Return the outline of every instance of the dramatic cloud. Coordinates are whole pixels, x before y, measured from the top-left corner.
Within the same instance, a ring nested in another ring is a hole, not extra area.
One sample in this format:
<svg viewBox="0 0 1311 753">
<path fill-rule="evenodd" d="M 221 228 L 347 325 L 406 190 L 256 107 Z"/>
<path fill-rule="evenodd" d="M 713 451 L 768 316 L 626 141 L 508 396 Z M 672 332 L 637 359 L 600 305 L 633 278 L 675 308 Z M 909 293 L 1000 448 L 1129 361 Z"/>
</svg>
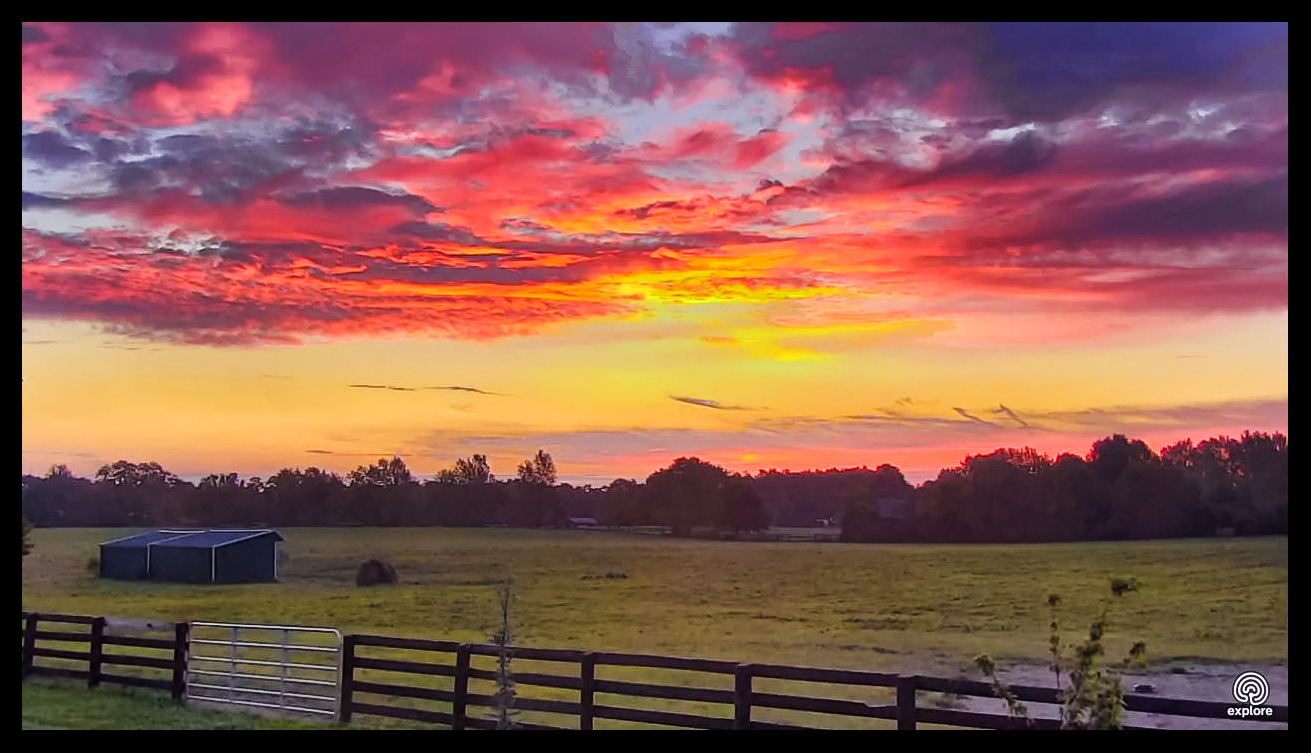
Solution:
<svg viewBox="0 0 1311 753">
<path fill-rule="evenodd" d="M 33 391 L 29 362 L 63 375 L 85 350 L 87 373 L 119 374 L 127 364 L 199 355 L 250 369 L 233 389 L 176 388 L 176 394 L 241 395 L 267 408 L 314 403 L 314 387 L 296 393 L 258 373 L 316 374 L 340 403 L 276 426 L 297 427 L 293 447 L 338 445 L 303 428 L 327 420 L 398 427 L 418 420 L 520 425 L 516 437 L 641 425 L 761 433 L 714 446 L 745 458 L 753 442 L 819 449 L 833 431 L 853 457 L 862 440 L 946 454 L 999 435 L 1080 436 L 1122 423 L 1178 428 L 1233 425 L 1212 411 L 1080 413 L 1092 405 L 1286 400 L 1289 208 L 1288 23 L 76 23 L 23 23 L 21 109 L 21 305 L 26 333 L 24 400 Z M 501 394 L 471 410 L 417 397 L 380 400 L 372 392 Z M 66 404 L 52 398 L 31 420 L 71 435 L 82 430 L 56 422 Z M 188 404 L 162 412 L 220 432 Z M 742 397 L 746 405 L 665 394 L 669 390 Z M 304 367 L 277 358 L 310 352 Z M 69 381 L 66 393 L 102 392 Z M 1249 415 L 1279 422 L 1276 409 Z"/>
<path fill-rule="evenodd" d="M 580 24 L 32 24 L 24 26 L 24 314 L 95 320 L 140 336 L 209 344 L 295 341 L 400 329 L 418 335 L 493 338 L 538 331 L 554 322 L 622 316 L 649 309 L 651 297 L 616 292 L 653 290 L 647 275 L 685 270 L 654 289 L 703 296 L 699 275 L 757 280 L 747 298 L 767 297 L 786 277 L 770 270 L 822 264 L 829 279 L 856 292 L 869 272 L 894 273 L 917 286 L 1047 298 L 1055 305 L 1088 296 L 1124 310 L 1205 303 L 1247 310 L 1286 306 L 1288 198 L 1286 24 L 739 24 L 729 27 Z M 1184 245 L 1232 248 L 1206 263 L 1176 258 Z M 188 277 L 187 284 L 145 288 L 118 278 Z M 219 248 L 202 269 L 175 256 L 180 233 L 192 258 Z M 1134 285 L 1097 282 L 1115 270 Z M 1133 261 L 1107 260 L 1133 248 Z"/>
</svg>

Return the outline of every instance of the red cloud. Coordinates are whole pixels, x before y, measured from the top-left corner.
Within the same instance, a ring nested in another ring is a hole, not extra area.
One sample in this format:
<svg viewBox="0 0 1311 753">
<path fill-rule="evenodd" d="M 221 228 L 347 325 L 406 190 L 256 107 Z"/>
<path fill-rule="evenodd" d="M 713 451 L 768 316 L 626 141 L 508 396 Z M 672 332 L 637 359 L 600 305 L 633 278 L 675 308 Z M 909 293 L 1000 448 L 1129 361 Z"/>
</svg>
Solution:
<svg viewBox="0 0 1311 753">
<path fill-rule="evenodd" d="M 738 25 L 730 39 L 688 41 L 688 58 L 661 51 L 638 31 L 594 25 L 378 24 L 48 24 L 24 28 L 24 153 L 24 189 L 24 314 L 98 318 L 135 331 L 220 342 L 385 330 L 509 334 L 558 320 L 613 315 L 652 292 L 667 300 L 803 295 L 821 274 L 807 317 L 844 326 L 878 320 L 874 312 L 833 302 L 835 289 L 854 298 L 900 295 L 896 310 L 946 317 L 960 300 L 1010 302 L 1032 312 L 1254 310 L 1287 306 L 1287 95 L 1264 89 L 1189 104 L 1122 107 L 1019 130 L 986 100 L 976 26 Z M 623 143 L 632 113 L 665 106 L 660 92 L 704 115 L 695 123 L 656 131 L 650 143 Z M 49 215 L 108 214 L 129 230 L 54 233 Z M 782 158 L 794 137 L 807 147 L 800 165 Z M 653 99 L 641 107 L 598 109 L 637 97 Z"/>
<path fill-rule="evenodd" d="M 736 144 L 736 154 L 732 164 L 735 169 L 744 170 L 755 166 L 784 147 L 790 140 L 789 135 L 776 131 L 763 131 L 756 136 Z"/>
<path fill-rule="evenodd" d="M 457 339 L 484 339 L 527 334 L 551 323 L 623 313 L 627 307 L 613 302 L 562 296 L 555 285 L 505 287 L 479 284 L 436 286 L 357 274 L 359 267 L 333 267 L 298 258 L 285 260 L 223 261 L 211 255 L 196 257 L 135 253 L 121 245 L 129 239 L 104 238 L 92 246 L 77 246 L 28 233 L 24 242 L 23 307 L 25 315 L 44 317 L 91 317 L 128 333 L 193 343 L 227 344 L 298 341 L 308 337 L 365 337 L 382 332 L 416 336 L 436 334 Z"/>
</svg>

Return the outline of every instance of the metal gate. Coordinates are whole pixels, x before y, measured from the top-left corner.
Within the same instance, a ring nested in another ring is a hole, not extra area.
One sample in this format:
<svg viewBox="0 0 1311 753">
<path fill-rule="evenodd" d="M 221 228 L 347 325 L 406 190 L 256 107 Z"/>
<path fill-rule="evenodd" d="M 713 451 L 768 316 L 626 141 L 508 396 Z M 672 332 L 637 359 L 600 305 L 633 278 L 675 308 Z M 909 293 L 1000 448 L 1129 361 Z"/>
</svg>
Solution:
<svg viewBox="0 0 1311 753">
<path fill-rule="evenodd" d="M 207 703 L 226 704 L 275 710 L 285 714 L 303 714 L 338 718 L 342 636 L 339 631 L 329 628 L 197 622 L 192 622 L 186 686 L 188 699 Z"/>
</svg>

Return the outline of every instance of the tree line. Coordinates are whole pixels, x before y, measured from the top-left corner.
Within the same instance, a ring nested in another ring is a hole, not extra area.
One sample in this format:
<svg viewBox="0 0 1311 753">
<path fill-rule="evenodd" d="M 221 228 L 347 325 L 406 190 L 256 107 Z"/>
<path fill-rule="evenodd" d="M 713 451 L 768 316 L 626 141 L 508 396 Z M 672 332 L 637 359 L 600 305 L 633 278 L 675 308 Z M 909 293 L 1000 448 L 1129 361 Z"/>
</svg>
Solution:
<svg viewBox="0 0 1311 753">
<path fill-rule="evenodd" d="M 460 459 L 428 480 L 417 479 L 399 456 L 360 467 L 343 476 L 317 468 L 285 468 L 267 479 L 215 473 L 192 485 L 154 463 L 119 462 L 100 468 L 93 479 L 76 477 L 64 466 L 55 466 L 43 477 L 23 475 L 23 517 L 39 527 L 268 526 L 466 526 L 565 527 L 571 518 L 589 518 L 604 526 L 666 526 L 673 535 L 734 534 L 776 526 L 806 527 L 835 524 L 846 541 L 921 542 L 1012 542 L 1187 537 L 1231 532 L 1235 535 L 1287 534 L 1287 439 L 1284 435 L 1246 432 L 1239 438 L 1217 437 L 1195 444 L 1185 439 L 1154 453 L 1145 443 L 1118 434 L 1095 442 L 1085 457 L 1065 453 L 1053 459 L 1028 448 L 1007 448 L 969 457 L 917 487 L 908 483 L 896 466 L 740 474 L 694 457 L 679 458 L 642 480 L 620 478 L 600 487 L 557 483 L 554 460 L 545 450 L 524 461 L 510 479 L 497 479 L 483 454 Z"/>
</svg>

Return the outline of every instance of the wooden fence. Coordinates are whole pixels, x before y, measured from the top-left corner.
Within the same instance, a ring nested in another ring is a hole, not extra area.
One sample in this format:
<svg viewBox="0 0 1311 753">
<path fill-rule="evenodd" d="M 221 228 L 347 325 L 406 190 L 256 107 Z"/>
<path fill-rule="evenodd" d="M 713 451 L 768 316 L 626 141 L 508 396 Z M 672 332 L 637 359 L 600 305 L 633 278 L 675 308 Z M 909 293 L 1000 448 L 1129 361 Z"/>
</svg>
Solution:
<svg viewBox="0 0 1311 753">
<path fill-rule="evenodd" d="M 86 680 L 89 687 L 107 683 L 169 691 L 175 699 L 184 699 L 189 633 L 189 623 L 176 623 L 173 638 L 148 638 L 106 634 L 107 618 L 23 612 L 23 679 L 35 675 L 66 677 Z M 167 677 L 145 677 L 104 671 L 106 666 L 127 666 L 167 671 Z M 37 656 L 88 663 L 86 670 L 63 666 L 42 666 L 35 663 Z M 135 655 L 108 653 L 105 647 L 134 647 L 154 650 L 165 655 Z M 62 644 L 87 644 L 87 650 L 83 651 L 37 646 L 37 640 Z M 40 623 L 60 625 L 87 626 L 85 631 L 41 630 Z"/>
<path fill-rule="evenodd" d="M 991 685 L 986 682 L 870 672 L 621 653 L 529 648 L 512 648 L 513 661 L 567 666 L 562 673 L 513 671 L 514 685 L 563 691 L 576 701 L 515 696 L 513 709 L 573 718 L 566 726 L 519 721 L 516 726 L 526 729 L 593 729 L 596 719 L 695 729 L 810 729 L 815 727 L 753 719 L 759 711 L 811 712 L 846 718 L 889 720 L 898 729 L 915 729 L 922 724 L 987 729 L 1024 728 L 1026 723 L 1003 713 L 987 713 L 922 705 L 917 696 L 926 692 L 997 699 Z M 470 682 L 495 682 L 496 671 L 473 666 L 474 657 L 495 658 L 500 650 L 494 645 L 367 635 L 343 636 L 340 715 L 344 723 L 361 714 L 449 726 L 454 729 L 489 729 L 497 727 L 489 712 L 497 706 L 493 694 L 471 692 Z M 48 675 L 85 679 L 91 688 L 103 682 L 167 690 L 177 699 L 185 698 L 189 625 L 177 623 L 173 639 L 105 635 L 105 618 L 24 612 L 23 676 Z M 1229 703 L 1184 700 L 1134 694 L 1125 696 L 1126 711 L 1209 719 L 1229 719 Z M 732 689 L 638 682 L 597 677 L 597 669 L 617 667 L 676 670 L 719 676 Z M 872 689 L 890 697 L 888 703 L 763 691 L 762 681 L 804 682 L 859 696 Z M 645 709 L 599 702 L 597 697 L 655 699 L 713 705 L 730 710 L 723 716 Z M 1059 704 L 1056 689 L 1028 686 L 1009 687 L 1021 702 Z M 169 670 L 170 680 L 106 673 L 105 665 L 123 665 Z M 108 654 L 105 646 L 127 646 L 165 651 L 169 658 Z M 87 662 L 87 670 L 37 665 L 37 656 Z M 1240 721 L 1288 723 L 1288 706 L 1273 706 L 1271 716 L 1245 718 Z M 90 626 L 87 632 L 40 630 L 41 622 Z M 37 646 L 38 641 L 88 644 L 87 652 Z M 1034 718 L 1029 727 L 1037 729 L 1060 729 L 1059 719 Z M 379 682 L 380 672 L 410 680 Z M 387 648 L 393 658 L 368 655 Z M 449 687 L 432 687 L 434 679 Z"/>
<path fill-rule="evenodd" d="M 520 722 L 525 729 L 593 729 L 595 720 L 604 719 L 693 729 L 808 729 L 812 727 L 753 719 L 753 712 L 769 709 L 819 713 L 838 717 L 891 720 L 898 729 L 914 729 L 921 724 L 987 729 L 1060 729 L 1058 718 L 1036 718 L 1027 724 L 1008 715 L 923 706 L 917 700 L 922 691 L 996 699 L 991 683 L 906 675 L 605 652 L 520 648 L 512 649 L 513 661 L 548 662 L 570 666 L 566 673 L 513 672 L 514 685 L 573 691 L 577 701 L 515 697 L 513 709 L 574 717 L 576 725 L 560 726 Z M 453 728 L 494 728 L 497 723 L 486 715 L 471 714 L 471 708 L 495 709 L 494 696 L 469 692 L 470 680 L 495 681 L 495 671 L 471 667 L 473 657 L 495 657 L 500 649 L 494 645 L 351 634 L 343 639 L 342 718 L 365 714 L 447 725 Z M 732 690 L 601 679 L 596 674 L 601 667 L 629 667 L 687 671 L 731 677 Z M 1232 719 L 1227 713 L 1232 704 L 1127 695 L 1126 711 L 1210 719 Z M 847 691 L 874 688 L 892 692 L 892 702 L 883 704 L 838 698 L 763 692 L 755 685 L 762 680 L 784 680 L 809 683 Z M 676 700 L 720 705 L 732 711 L 722 717 L 635 708 L 598 702 L 597 694 L 619 697 Z M 361 670 L 385 671 L 418 678 L 450 677 L 451 690 L 360 679 Z M 1022 702 L 1059 704 L 1056 689 L 1013 685 L 1011 690 Z M 402 649 L 422 655 L 423 661 L 374 658 L 362 655 L 367 647 Z M 1251 717 L 1243 721 L 1287 722 L 1287 706 L 1274 707 L 1271 717 Z M 397 705 L 397 699 L 433 701 L 441 706 L 427 709 Z M 361 694 L 384 697 L 379 701 L 360 701 Z M 1154 729 L 1129 725 L 1125 729 Z"/>
</svg>

